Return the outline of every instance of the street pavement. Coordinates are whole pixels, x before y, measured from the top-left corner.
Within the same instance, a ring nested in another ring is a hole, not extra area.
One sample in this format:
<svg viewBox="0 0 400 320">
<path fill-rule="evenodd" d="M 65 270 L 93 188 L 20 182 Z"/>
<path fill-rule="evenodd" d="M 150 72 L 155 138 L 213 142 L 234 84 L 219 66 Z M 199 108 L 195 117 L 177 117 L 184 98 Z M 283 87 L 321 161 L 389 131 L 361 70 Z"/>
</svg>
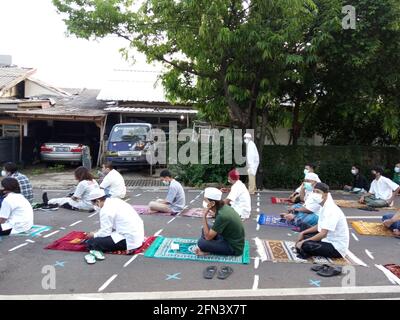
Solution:
<svg viewBox="0 0 400 320">
<path fill-rule="evenodd" d="M 392 263 L 400 264 L 400 238 L 363 236 L 351 229 L 350 250 L 368 266 L 355 266 L 355 286 L 347 287 L 345 275 L 328 278 L 320 277 L 310 270 L 310 264 L 261 262 L 259 258 L 254 239 L 288 240 L 297 240 L 297 234 L 289 229 L 258 226 L 256 221 L 258 213 L 277 214 L 285 211 L 286 205 L 271 205 L 270 196 L 286 197 L 288 192 L 264 191 L 252 197 L 252 217 L 245 222 L 246 238 L 251 244 L 251 263 L 247 265 L 233 264 L 234 273 L 226 280 L 213 279 L 205 280 L 202 276 L 203 269 L 210 264 L 201 262 L 147 258 L 143 256 L 107 255 L 105 260 L 92 265 L 87 265 L 84 260 L 84 253 L 47 250 L 43 249 L 48 244 L 72 231 L 95 231 L 99 226 L 99 214 L 70 211 L 63 209 L 51 212 L 35 211 L 35 224 L 52 226 L 52 230 L 44 233 L 40 236 L 31 238 L 16 236 L 2 237 L 0 241 L 0 299 L 122 299 L 206 299 L 210 298 L 227 299 L 360 299 L 400 298 L 400 286 L 392 284 L 381 270 L 374 266 Z M 143 216 L 146 236 L 158 234 L 164 236 L 198 238 L 201 230 L 201 219 L 188 217 L 152 216 Z M 151 200 L 164 197 L 166 192 L 165 188 L 138 188 L 129 190 L 129 204 L 146 204 Z M 56 289 L 43 289 L 42 282 L 46 274 L 42 273 L 43 267 L 48 265 L 56 267 Z M 362 217 L 371 221 L 379 221 L 374 216 L 380 216 L 387 211 L 373 212 L 362 211 L 355 209 L 343 209 L 347 217 Z M 202 190 L 185 189 L 188 207 L 202 207 Z M 48 190 L 49 198 L 63 196 L 70 190 Z M 350 199 L 355 197 L 334 192 L 334 198 Z M 36 190 L 35 198 L 39 203 L 42 190 Z M 212 263 L 220 267 L 220 263 Z"/>
</svg>

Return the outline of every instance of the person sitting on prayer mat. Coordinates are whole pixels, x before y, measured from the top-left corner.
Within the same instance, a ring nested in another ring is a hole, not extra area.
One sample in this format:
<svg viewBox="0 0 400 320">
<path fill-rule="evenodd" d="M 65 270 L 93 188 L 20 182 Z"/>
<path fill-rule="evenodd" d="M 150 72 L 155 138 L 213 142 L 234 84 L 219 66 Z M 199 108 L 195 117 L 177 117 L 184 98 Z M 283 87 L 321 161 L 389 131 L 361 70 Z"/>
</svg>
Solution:
<svg viewBox="0 0 400 320">
<path fill-rule="evenodd" d="M 344 191 L 350 192 L 353 193 L 365 193 L 370 189 L 370 185 L 365 176 L 361 174 L 359 165 L 353 165 L 351 169 L 351 172 L 353 176 L 353 182 L 351 186 L 348 185 L 344 186 Z"/>
<path fill-rule="evenodd" d="M 320 256 L 328 258 L 344 258 L 347 254 L 349 246 L 349 230 L 347 220 L 343 212 L 335 203 L 329 191 L 329 186 L 323 183 L 317 183 L 314 189 L 315 198 L 316 198 L 321 206 L 319 213 L 319 217 L 318 224 L 300 233 L 296 246 L 299 256 L 304 259 L 314 256 Z"/>
<path fill-rule="evenodd" d="M 303 202 L 300 197 L 301 187 L 302 189 L 303 184 L 302 184 L 289 196 L 289 200 L 293 203 L 298 203 Z M 316 165 L 315 165 L 311 163 L 307 163 L 304 168 L 304 176 L 305 176 L 309 173 L 311 173 L 315 174 L 317 183 L 318 182 L 322 182 L 321 181 L 317 174 L 315 173 Z"/>
<path fill-rule="evenodd" d="M 240 217 L 236 211 L 230 206 L 224 204 L 222 200 L 222 192 L 216 188 L 206 188 L 204 193 L 203 206 L 204 208 L 202 221 L 203 225 L 201 238 L 198 240 L 196 252 L 197 255 L 205 255 L 209 254 L 238 256 L 243 254 L 245 239 L 245 231 Z M 208 224 L 207 216 L 210 211 L 215 218 L 215 221 L 212 227 Z"/>
<path fill-rule="evenodd" d="M 382 219 L 383 223 L 384 226 L 392 231 L 394 236 L 399 237 L 400 237 L 400 213 L 395 214 L 391 213 L 389 214 L 387 214 L 383 215 Z"/>
<path fill-rule="evenodd" d="M 249 219 L 251 212 L 251 197 L 249 192 L 244 183 L 240 179 L 239 173 L 235 168 L 228 173 L 228 180 L 232 185 L 230 192 L 227 197 L 224 201 L 225 204 L 229 205 L 239 214 L 242 219 Z"/>
</svg>

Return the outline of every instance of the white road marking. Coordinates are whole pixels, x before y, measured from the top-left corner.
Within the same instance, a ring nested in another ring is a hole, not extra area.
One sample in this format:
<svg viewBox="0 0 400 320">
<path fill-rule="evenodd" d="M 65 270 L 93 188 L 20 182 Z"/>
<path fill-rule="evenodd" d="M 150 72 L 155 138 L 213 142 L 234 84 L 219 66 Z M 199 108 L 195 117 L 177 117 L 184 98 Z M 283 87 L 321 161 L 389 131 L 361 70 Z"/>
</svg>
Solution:
<svg viewBox="0 0 400 320">
<path fill-rule="evenodd" d="M 173 218 L 166 223 L 169 224 L 175 220 L 177 218 L 175 217 Z"/>
<path fill-rule="evenodd" d="M 154 300 L 177 299 L 201 299 L 222 298 L 261 297 L 281 297 L 290 296 L 295 297 L 299 296 L 338 295 L 346 296 L 360 294 L 400 294 L 400 286 L 389 285 L 391 286 L 367 286 L 345 287 L 330 287 L 308 288 L 290 288 L 260 289 L 256 290 L 246 289 L 224 290 L 209 290 L 187 291 L 167 291 L 145 292 L 130 292 L 108 293 L 70 294 L 24 295 L 4 295 L 0 296 L 0 300 L 75 300 L 89 298 L 100 298 L 106 300 Z"/>
<path fill-rule="evenodd" d="M 71 227 L 76 225 L 82 222 L 82 220 L 78 220 L 80 221 L 77 221 L 69 225 Z"/>
<path fill-rule="evenodd" d="M 252 285 L 252 290 L 256 290 L 258 289 L 259 279 L 259 275 L 255 275 L 254 278 L 253 287 Z"/>
<path fill-rule="evenodd" d="M 158 230 L 154 235 L 154 236 L 158 236 L 160 234 L 162 234 L 160 233 L 164 230 L 162 229 Z"/>
<path fill-rule="evenodd" d="M 257 269 L 258 269 L 259 265 L 260 259 L 259 257 L 256 257 L 254 261 L 254 268 Z"/>
<path fill-rule="evenodd" d="M 137 254 L 135 255 L 129 260 L 125 263 L 123 267 L 125 268 L 139 256 Z"/>
<path fill-rule="evenodd" d="M 60 230 L 66 230 L 66 228 L 64 227 L 60 227 Z"/>
<path fill-rule="evenodd" d="M 376 267 L 383 272 L 388 279 L 392 284 L 395 284 L 400 285 L 400 279 L 387 269 L 384 266 L 380 265 L 376 265 L 375 263 L 375 267 Z"/>
<path fill-rule="evenodd" d="M 257 224 L 256 229 L 258 232 L 260 229 L 260 224 Z"/>
<path fill-rule="evenodd" d="M 292 237 L 292 234 L 290 233 L 286 234 L 290 237 Z"/>
<path fill-rule="evenodd" d="M 383 217 L 379 216 L 348 216 L 345 218 L 350 219 L 361 219 L 359 220 L 368 219 L 379 219 L 379 220 Z"/>
<path fill-rule="evenodd" d="M 258 212 L 260 212 L 260 209 L 258 208 L 255 210 Z"/>
<path fill-rule="evenodd" d="M 92 214 L 87 217 L 90 218 L 98 214 L 98 212 L 96 212 Z"/>
<path fill-rule="evenodd" d="M 196 200 L 194 199 L 190 201 L 190 204 L 194 203 Z"/>
<path fill-rule="evenodd" d="M 128 203 L 128 201 L 131 199 L 129 198 L 125 199 L 124 201 Z"/>
<path fill-rule="evenodd" d="M 28 239 L 27 238 L 26 242 L 31 243 L 35 243 L 35 241 Z"/>
<path fill-rule="evenodd" d="M 135 197 L 138 197 L 142 195 L 143 194 L 139 194 L 135 195 Z"/>
<path fill-rule="evenodd" d="M 358 237 L 354 234 L 354 232 L 351 233 L 351 234 L 353 238 L 357 241 L 359 241 Z"/>
<path fill-rule="evenodd" d="M 108 287 L 113 280 L 119 275 L 117 274 L 115 274 L 109 278 L 98 290 L 98 292 L 101 292 Z"/>
<path fill-rule="evenodd" d="M 367 255 L 368 255 L 370 259 L 374 260 L 374 257 L 370 251 L 366 249 L 365 251 Z"/>
<path fill-rule="evenodd" d="M 43 238 L 47 238 L 61 231 L 59 230 L 57 230 L 53 232 L 43 236 Z"/>
<path fill-rule="evenodd" d="M 24 243 L 22 244 L 17 246 L 7 251 L 11 252 L 27 245 L 28 245 L 28 243 Z"/>
</svg>

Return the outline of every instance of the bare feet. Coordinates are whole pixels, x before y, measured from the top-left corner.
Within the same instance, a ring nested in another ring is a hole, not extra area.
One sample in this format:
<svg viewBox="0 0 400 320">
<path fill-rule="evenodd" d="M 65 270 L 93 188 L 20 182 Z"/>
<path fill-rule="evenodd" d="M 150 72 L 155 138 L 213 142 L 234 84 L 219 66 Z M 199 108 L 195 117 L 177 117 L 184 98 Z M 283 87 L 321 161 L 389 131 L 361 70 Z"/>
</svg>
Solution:
<svg viewBox="0 0 400 320">
<path fill-rule="evenodd" d="M 200 250 L 201 249 L 197 247 L 195 250 L 195 254 L 198 256 L 205 256 L 209 254 L 209 253 L 204 252 Z"/>
<path fill-rule="evenodd" d="M 293 221 L 295 219 L 295 215 L 293 214 L 287 214 L 283 217 L 288 221 Z"/>
</svg>

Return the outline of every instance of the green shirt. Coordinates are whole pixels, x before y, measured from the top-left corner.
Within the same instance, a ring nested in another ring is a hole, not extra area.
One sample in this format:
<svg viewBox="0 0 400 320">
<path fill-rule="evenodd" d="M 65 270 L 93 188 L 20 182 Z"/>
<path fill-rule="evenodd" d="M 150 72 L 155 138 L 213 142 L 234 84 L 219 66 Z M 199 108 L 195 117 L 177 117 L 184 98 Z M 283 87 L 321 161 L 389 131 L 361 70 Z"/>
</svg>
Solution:
<svg viewBox="0 0 400 320">
<path fill-rule="evenodd" d="M 234 251 L 236 256 L 243 254 L 244 245 L 245 241 L 245 233 L 243 225 L 240 217 L 238 213 L 231 207 L 225 204 L 218 212 L 212 229 L 224 238 L 230 245 Z"/>
<path fill-rule="evenodd" d="M 399 184 L 400 186 L 400 173 L 394 173 L 393 181 L 397 184 Z"/>
</svg>

